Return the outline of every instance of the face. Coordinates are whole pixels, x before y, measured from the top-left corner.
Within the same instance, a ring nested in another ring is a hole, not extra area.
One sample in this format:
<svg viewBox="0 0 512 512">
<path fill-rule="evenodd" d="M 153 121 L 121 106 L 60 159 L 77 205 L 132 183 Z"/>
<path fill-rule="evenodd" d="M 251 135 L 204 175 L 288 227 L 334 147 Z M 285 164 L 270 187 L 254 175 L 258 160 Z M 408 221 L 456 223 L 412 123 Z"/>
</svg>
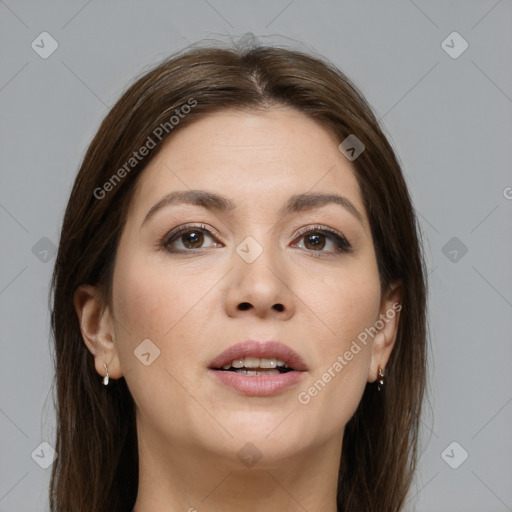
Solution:
<svg viewBox="0 0 512 512">
<path fill-rule="evenodd" d="M 394 322 L 390 319 L 376 337 L 362 334 L 385 316 L 392 304 L 381 297 L 378 269 L 367 215 L 352 165 L 338 150 L 336 141 L 323 127 L 296 110 L 281 107 L 264 113 L 226 111 L 205 117 L 174 134 L 140 176 L 118 249 L 113 280 L 112 332 L 114 360 L 109 366 L 111 377 L 124 376 L 135 401 L 140 434 L 158 441 L 162 449 L 186 446 L 240 463 L 235 454 L 249 442 L 258 449 L 267 465 L 330 443 L 340 446 L 344 426 L 356 410 L 368 380 L 374 380 L 378 363 L 384 367 L 394 338 Z M 281 353 L 275 344 L 258 355 L 292 360 L 294 371 L 253 375 L 209 368 L 217 356 L 234 344 L 250 340 L 258 342 L 276 341 L 288 347 Z M 172 193 L 193 191 L 210 194 L 198 202 Z M 302 372 L 294 368 L 290 349 L 303 361 Z M 261 385 L 253 385 L 249 379 L 260 379 Z"/>
</svg>

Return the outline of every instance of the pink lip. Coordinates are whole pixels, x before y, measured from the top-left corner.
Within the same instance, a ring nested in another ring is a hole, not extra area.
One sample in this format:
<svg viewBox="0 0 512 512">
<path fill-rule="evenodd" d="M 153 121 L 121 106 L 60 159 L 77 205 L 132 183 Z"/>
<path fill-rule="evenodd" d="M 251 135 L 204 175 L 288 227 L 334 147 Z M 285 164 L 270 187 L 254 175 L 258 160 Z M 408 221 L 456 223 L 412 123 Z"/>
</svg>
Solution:
<svg viewBox="0 0 512 512">
<path fill-rule="evenodd" d="M 223 384 L 240 393 L 250 396 L 267 396 L 274 395 L 296 384 L 302 379 L 307 368 L 301 356 L 290 348 L 280 342 L 272 341 L 266 342 L 246 341 L 231 346 L 216 357 L 209 366 L 209 371 Z M 268 358 L 275 358 L 283 361 L 293 370 L 286 373 L 271 375 L 244 375 L 222 370 L 222 366 L 236 359 L 245 357 Z"/>
<path fill-rule="evenodd" d="M 216 370 L 210 369 L 209 371 L 223 384 L 231 388 L 240 393 L 250 396 L 268 396 L 277 394 L 298 383 L 304 376 L 304 372 L 296 371 L 292 371 L 277 375 L 261 375 L 257 376 L 243 375 L 228 371 Z"/>
</svg>

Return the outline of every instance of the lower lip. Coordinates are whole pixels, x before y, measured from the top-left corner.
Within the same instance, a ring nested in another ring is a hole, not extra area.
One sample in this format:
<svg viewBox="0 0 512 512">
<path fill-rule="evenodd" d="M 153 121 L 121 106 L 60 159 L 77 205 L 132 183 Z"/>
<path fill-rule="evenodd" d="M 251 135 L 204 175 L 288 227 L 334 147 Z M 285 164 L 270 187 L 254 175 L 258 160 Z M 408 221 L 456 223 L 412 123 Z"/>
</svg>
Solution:
<svg viewBox="0 0 512 512">
<path fill-rule="evenodd" d="M 214 370 L 210 370 L 221 383 L 229 387 L 242 394 L 249 396 L 270 396 L 275 395 L 295 385 L 302 379 L 305 372 L 297 371 L 291 371 L 283 374 L 263 375 L 248 375 L 238 374 L 232 371 Z"/>
</svg>

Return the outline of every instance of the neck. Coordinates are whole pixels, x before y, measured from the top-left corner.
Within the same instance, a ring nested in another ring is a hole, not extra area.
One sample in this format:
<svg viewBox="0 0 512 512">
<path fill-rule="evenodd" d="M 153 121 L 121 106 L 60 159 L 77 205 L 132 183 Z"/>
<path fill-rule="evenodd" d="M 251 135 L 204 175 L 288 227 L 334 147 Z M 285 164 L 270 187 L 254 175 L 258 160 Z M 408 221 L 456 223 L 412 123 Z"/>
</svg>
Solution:
<svg viewBox="0 0 512 512">
<path fill-rule="evenodd" d="M 139 483 L 137 499 L 132 512 L 172 512 L 179 511 L 198 512 L 231 511 L 258 512 L 293 512 L 297 511 L 320 512 L 337 512 L 336 497 L 342 433 L 327 443 L 310 448 L 305 453 L 295 454 L 279 460 L 269 460 L 265 457 L 250 467 L 246 467 L 232 454 L 221 455 L 207 451 L 202 447 L 185 445 L 181 442 L 176 442 L 171 450 L 161 449 L 165 444 L 155 436 L 139 439 Z"/>
</svg>

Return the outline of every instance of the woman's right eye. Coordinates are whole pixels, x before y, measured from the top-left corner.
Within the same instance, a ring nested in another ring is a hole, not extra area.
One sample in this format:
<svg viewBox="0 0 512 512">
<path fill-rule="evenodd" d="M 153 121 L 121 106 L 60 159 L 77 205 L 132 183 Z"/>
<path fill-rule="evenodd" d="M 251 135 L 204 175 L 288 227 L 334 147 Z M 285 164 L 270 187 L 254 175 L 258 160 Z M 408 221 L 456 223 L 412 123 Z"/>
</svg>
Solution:
<svg viewBox="0 0 512 512">
<path fill-rule="evenodd" d="M 200 227 L 187 225 L 179 228 L 166 235 L 161 245 L 169 252 L 175 253 L 178 252 L 193 252 L 194 250 L 201 249 L 208 247 L 216 247 L 220 245 L 215 241 L 211 232 L 205 225 L 198 226 Z M 204 247 L 205 239 L 209 238 L 212 240 L 214 244 Z"/>
</svg>

